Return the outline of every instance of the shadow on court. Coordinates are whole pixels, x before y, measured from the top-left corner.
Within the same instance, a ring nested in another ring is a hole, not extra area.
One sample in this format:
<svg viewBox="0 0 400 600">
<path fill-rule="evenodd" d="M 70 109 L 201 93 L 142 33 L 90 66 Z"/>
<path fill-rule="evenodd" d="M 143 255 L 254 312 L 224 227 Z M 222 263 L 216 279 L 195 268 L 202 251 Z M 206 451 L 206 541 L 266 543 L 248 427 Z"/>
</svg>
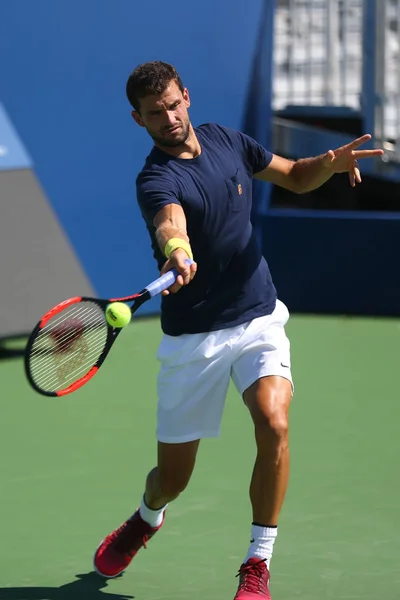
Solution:
<svg viewBox="0 0 400 600">
<path fill-rule="evenodd" d="M 69 583 L 56 587 L 41 587 L 37 586 L 27 587 L 14 587 L 0 588 L 0 600 L 131 600 L 135 596 L 130 596 L 110 593 L 104 594 L 101 590 L 107 587 L 108 583 L 107 580 L 99 576 L 94 571 L 89 573 L 76 575 L 78 579 Z"/>
</svg>

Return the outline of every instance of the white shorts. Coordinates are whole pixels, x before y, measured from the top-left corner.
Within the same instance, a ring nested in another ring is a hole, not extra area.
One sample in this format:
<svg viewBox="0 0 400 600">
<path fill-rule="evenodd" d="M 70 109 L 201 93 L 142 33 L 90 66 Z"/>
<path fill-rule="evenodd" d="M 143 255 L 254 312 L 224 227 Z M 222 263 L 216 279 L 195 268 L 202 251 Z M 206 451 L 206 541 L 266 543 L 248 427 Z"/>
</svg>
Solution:
<svg viewBox="0 0 400 600">
<path fill-rule="evenodd" d="M 278 299 L 274 312 L 270 315 L 259 317 L 241 325 L 208 333 L 184 334 L 176 337 L 164 335 L 160 344 L 157 357 L 161 364 L 157 385 L 158 392 L 157 436 L 159 441 L 167 443 L 181 443 L 207 437 L 217 437 L 220 432 L 220 426 L 228 387 L 231 377 L 240 395 L 260 377 L 277 375 L 288 379 L 293 385 L 290 366 L 290 345 L 284 327 L 290 317 L 287 307 Z"/>
</svg>

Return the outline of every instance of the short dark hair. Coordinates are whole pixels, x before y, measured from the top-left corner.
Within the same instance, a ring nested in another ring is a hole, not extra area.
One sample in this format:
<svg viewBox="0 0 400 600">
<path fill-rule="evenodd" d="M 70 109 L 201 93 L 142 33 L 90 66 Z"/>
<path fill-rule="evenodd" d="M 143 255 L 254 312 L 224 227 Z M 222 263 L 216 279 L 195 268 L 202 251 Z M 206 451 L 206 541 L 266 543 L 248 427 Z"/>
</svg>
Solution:
<svg viewBox="0 0 400 600">
<path fill-rule="evenodd" d="M 164 92 L 172 80 L 175 80 L 182 93 L 184 89 L 182 81 L 174 66 L 161 61 L 154 61 L 139 65 L 129 76 L 126 86 L 126 94 L 129 101 L 133 108 L 140 113 L 140 107 L 139 99 L 149 95 L 158 95 Z"/>
</svg>

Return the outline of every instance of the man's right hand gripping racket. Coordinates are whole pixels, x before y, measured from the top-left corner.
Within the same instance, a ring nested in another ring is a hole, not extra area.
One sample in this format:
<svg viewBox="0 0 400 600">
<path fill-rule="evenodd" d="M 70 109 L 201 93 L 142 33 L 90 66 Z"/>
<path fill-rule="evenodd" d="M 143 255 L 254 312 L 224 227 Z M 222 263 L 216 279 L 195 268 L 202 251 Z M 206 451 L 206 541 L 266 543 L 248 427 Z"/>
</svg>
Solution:
<svg viewBox="0 0 400 600">
<path fill-rule="evenodd" d="M 25 370 L 27 378 L 34 390 L 45 396 L 63 396 L 73 392 L 85 384 L 95 375 L 107 356 L 121 329 L 112 327 L 106 320 L 106 309 L 111 302 L 124 302 L 129 304 L 132 315 L 146 301 L 170 287 L 175 282 L 178 272 L 172 269 L 145 287 L 141 292 L 128 297 L 109 299 L 99 299 L 79 296 L 68 299 L 55 306 L 44 315 L 30 334 L 25 351 Z M 187 259 L 188 264 L 193 262 Z"/>
</svg>

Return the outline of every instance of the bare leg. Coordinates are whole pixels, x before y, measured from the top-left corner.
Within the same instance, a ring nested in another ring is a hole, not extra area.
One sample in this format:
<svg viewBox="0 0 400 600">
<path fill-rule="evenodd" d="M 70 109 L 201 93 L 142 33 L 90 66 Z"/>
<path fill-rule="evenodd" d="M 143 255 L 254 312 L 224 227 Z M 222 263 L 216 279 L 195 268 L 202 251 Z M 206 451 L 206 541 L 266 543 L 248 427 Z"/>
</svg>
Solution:
<svg viewBox="0 0 400 600">
<path fill-rule="evenodd" d="M 257 381 L 244 392 L 243 397 L 245 403 L 248 407 L 254 423 L 257 454 L 250 486 L 250 496 L 253 512 L 253 522 L 265 525 L 276 526 L 287 488 L 289 475 L 288 415 L 292 392 L 291 383 L 287 380 L 278 376 L 263 377 Z"/>
<path fill-rule="evenodd" d="M 153 510 L 158 510 L 179 496 L 179 495 L 186 487 L 189 481 L 194 468 L 197 453 L 199 445 L 199 440 L 178 444 L 169 444 L 158 442 L 158 465 L 148 475 L 146 483 L 145 495 L 144 499 L 147 506 Z"/>
</svg>

